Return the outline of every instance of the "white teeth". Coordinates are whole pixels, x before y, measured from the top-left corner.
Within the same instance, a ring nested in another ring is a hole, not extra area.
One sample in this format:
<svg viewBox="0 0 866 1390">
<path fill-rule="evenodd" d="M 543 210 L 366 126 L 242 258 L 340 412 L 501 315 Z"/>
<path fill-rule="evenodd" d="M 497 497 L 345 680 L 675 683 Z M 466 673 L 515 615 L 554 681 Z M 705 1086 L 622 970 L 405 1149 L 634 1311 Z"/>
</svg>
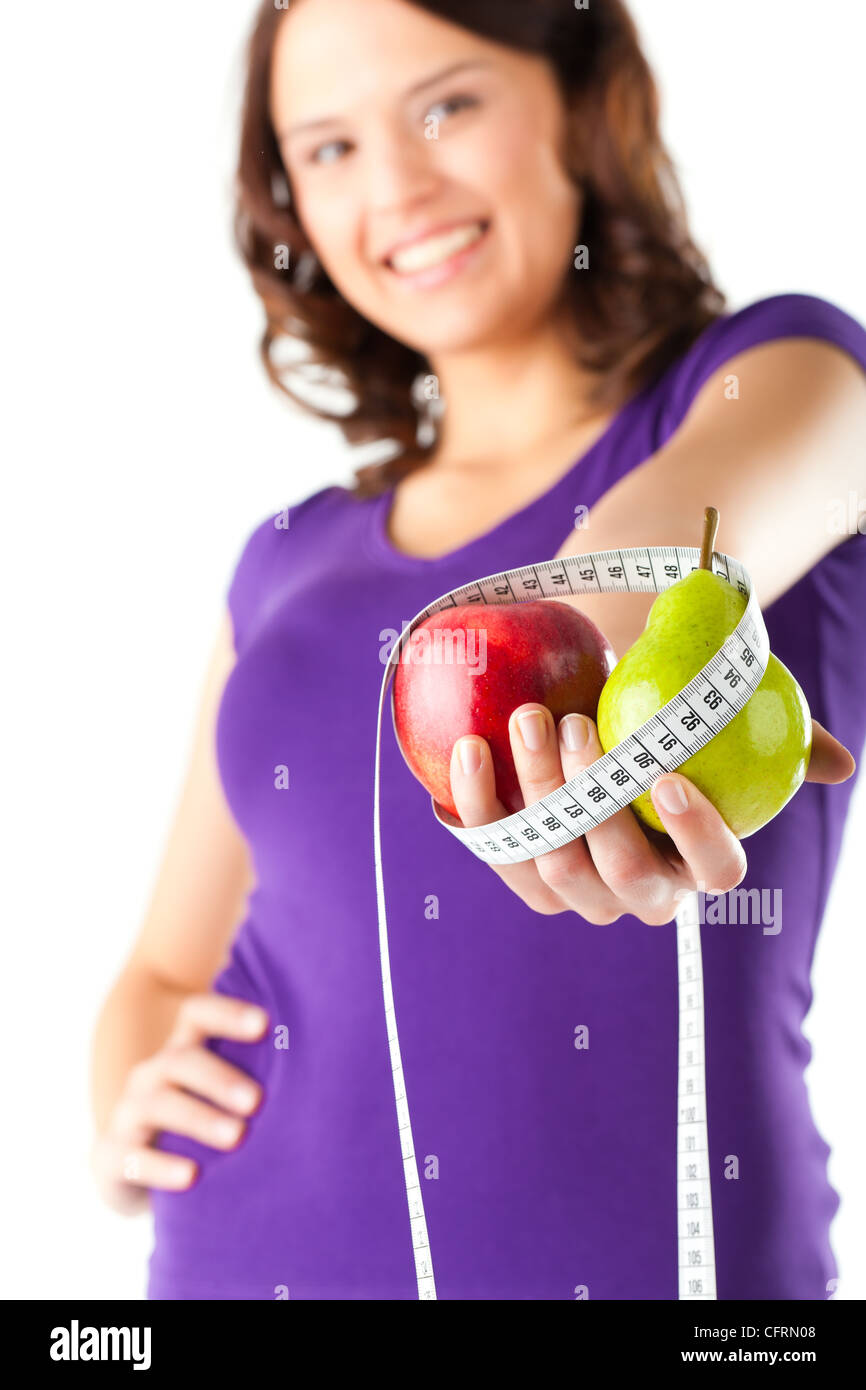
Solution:
<svg viewBox="0 0 866 1390">
<path fill-rule="evenodd" d="M 478 222 L 453 229 L 445 233 L 432 236 L 394 253 L 390 260 L 391 267 L 399 273 L 413 273 L 433 266 L 446 260 L 483 235 L 484 225 Z"/>
</svg>

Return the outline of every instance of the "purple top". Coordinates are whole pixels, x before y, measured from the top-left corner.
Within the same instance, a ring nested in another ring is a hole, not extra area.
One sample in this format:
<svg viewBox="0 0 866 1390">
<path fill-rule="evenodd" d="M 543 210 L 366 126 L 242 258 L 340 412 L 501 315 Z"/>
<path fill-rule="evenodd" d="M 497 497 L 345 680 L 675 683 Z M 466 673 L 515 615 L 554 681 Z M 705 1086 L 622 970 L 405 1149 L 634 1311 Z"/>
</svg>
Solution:
<svg viewBox="0 0 866 1390">
<path fill-rule="evenodd" d="M 291 509 L 288 530 L 267 517 L 248 535 L 228 591 L 238 659 L 222 696 L 216 738 L 220 774 L 232 811 L 252 850 L 258 880 L 215 989 L 262 1003 L 271 1019 L 262 1043 L 208 1043 L 261 1081 L 266 1095 L 238 1149 L 226 1154 L 168 1132 L 159 1146 L 197 1159 L 201 1176 L 185 1193 L 151 1192 L 156 1226 L 147 1297 L 178 1299 L 418 1299 L 382 996 L 372 844 L 372 798 L 376 711 L 390 635 L 443 592 L 486 574 L 551 558 L 563 543 L 577 504 L 590 505 L 673 435 L 702 384 L 720 365 L 751 345 L 788 336 L 829 339 L 866 367 L 866 330 L 840 308 L 808 295 L 783 295 L 761 301 L 710 326 L 682 358 L 623 408 L 605 432 L 553 487 L 482 536 L 438 559 L 412 558 L 394 550 L 384 529 L 391 494 L 361 502 L 340 486 L 324 487 Z M 401 1048 L 439 1299 L 572 1299 L 581 1284 L 592 1300 L 678 1298 L 676 1189 L 677 975 L 675 927 L 650 927 L 630 915 L 601 928 L 572 913 L 538 916 L 434 820 L 428 794 L 402 762 L 387 709 L 383 715 L 382 838 L 392 977 Z M 747 887 L 782 889 L 782 930 L 767 933 L 760 924 L 703 925 L 709 1142 L 719 1299 L 824 1299 L 836 1268 L 827 1233 L 839 1200 L 827 1177 L 828 1146 L 814 1125 L 803 1075 L 811 1050 L 800 1029 L 811 1002 L 810 967 L 856 776 L 841 786 L 805 784 L 777 818 L 747 840 Z M 858 756 L 866 735 L 866 536 L 852 533 L 764 612 L 772 650 L 797 675 L 815 716 Z M 589 1027 L 590 1048 L 575 1048 L 577 1026 Z M 730 1154 L 739 1158 L 739 1178 L 726 1178 Z"/>
</svg>

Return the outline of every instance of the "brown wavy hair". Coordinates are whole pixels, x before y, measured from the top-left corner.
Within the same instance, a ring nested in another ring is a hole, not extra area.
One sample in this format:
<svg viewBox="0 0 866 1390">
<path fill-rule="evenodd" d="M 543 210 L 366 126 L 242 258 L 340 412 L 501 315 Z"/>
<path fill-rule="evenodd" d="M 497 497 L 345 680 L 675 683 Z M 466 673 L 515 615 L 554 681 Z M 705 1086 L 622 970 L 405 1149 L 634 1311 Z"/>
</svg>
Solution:
<svg viewBox="0 0 866 1390">
<path fill-rule="evenodd" d="M 614 410 L 682 354 L 699 333 L 725 310 L 725 300 L 689 233 L 681 191 L 659 131 L 659 96 L 632 19 L 621 0 L 589 0 L 588 9 L 577 9 L 572 0 L 409 0 L 420 8 L 488 38 L 548 59 L 557 78 L 568 115 L 567 170 L 583 190 L 584 204 L 579 241 L 588 248 L 590 268 L 564 277 L 562 292 L 580 330 L 579 364 L 599 377 L 591 404 Z M 235 237 L 265 311 L 266 323 L 259 349 L 269 379 L 305 412 L 338 425 L 349 444 L 393 441 L 396 450 L 387 460 L 355 469 L 354 496 L 373 497 L 425 463 L 436 441 L 421 442 L 425 409 L 416 392 L 418 378 L 432 370 L 425 356 L 372 324 L 341 295 L 316 259 L 292 206 L 292 192 L 269 113 L 269 77 L 274 39 L 285 10 L 263 0 L 249 42 L 236 190 Z M 299 389 L 304 383 L 337 385 L 351 394 L 349 411 L 312 402 Z M 287 338 L 306 350 L 288 363 L 278 361 L 278 345 Z M 305 261 L 316 269 L 300 280 L 296 271 Z M 280 245 L 289 249 L 285 267 L 275 253 Z"/>
</svg>

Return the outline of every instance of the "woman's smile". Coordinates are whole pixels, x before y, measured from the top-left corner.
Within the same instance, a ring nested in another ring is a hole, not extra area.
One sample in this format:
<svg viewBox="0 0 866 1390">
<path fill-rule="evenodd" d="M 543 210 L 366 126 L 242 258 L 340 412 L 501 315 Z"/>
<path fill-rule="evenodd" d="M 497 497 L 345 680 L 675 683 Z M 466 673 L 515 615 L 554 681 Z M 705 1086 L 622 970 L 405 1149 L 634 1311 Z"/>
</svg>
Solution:
<svg viewBox="0 0 866 1390">
<path fill-rule="evenodd" d="M 483 219 L 478 221 L 463 223 L 444 232 L 429 236 L 401 248 L 385 259 L 385 266 L 396 281 L 413 289 L 432 288 L 452 279 L 471 262 L 476 261 L 489 240 L 490 219 Z"/>
</svg>

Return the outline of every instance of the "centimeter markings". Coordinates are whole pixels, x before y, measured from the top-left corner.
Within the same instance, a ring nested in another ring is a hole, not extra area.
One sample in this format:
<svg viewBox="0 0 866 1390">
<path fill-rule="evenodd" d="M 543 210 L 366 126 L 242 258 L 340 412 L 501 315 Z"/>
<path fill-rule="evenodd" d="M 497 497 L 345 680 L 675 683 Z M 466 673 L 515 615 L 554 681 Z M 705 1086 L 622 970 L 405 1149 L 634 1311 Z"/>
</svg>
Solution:
<svg viewBox="0 0 866 1390">
<path fill-rule="evenodd" d="M 697 894 L 692 893 L 677 913 L 677 940 L 679 1007 L 677 1124 L 677 1200 L 678 1296 L 681 1301 L 716 1300 L 716 1283 L 707 1122 L 702 956 Z"/>
<path fill-rule="evenodd" d="M 719 732 L 740 711 L 762 678 L 768 649 L 766 633 L 743 566 L 726 556 L 717 556 L 724 563 L 716 572 L 738 586 L 748 601 L 743 617 L 720 649 L 686 686 L 646 723 L 570 781 L 531 806 L 491 824 L 464 830 L 432 802 L 435 817 L 478 857 L 493 865 L 524 861 L 564 845 L 627 806 L 665 772 L 672 771 Z M 656 548 L 568 558 L 580 564 L 576 577 L 559 560 L 506 573 L 513 577 L 506 591 L 503 574 L 456 591 L 454 602 L 507 602 L 560 595 L 567 593 L 633 591 L 661 592 L 689 572 L 691 556 L 699 560 L 699 551 L 682 548 Z M 558 587 L 551 596 L 541 579 L 551 570 Z M 431 611 L 439 611 L 448 604 L 439 599 Z"/>
<path fill-rule="evenodd" d="M 433 1300 L 437 1297 L 422 1194 L 419 1178 L 398 1035 L 391 977 L 381 850 L 380 799 L 381 720 L 387 681 L 387 673 L 381 689 L 377 721 L 374 786 L 374 855 L 376 879 L 380 956 L 386 1023 L 403 1166 L 403 1172 L 409 1210 L 410 1228 L 419 1300 Z"/>
<path fill-rule="evenodd" d="M 646 723 L 549 796 L 500 821 L 469 829 L 450 823 L 431 798 L 435 818 L 486 863 L 518 862 L 537 857 L 584 835 L 643 794 L 662 773 L 675 770 L 723 729 L 746 704 L 762 679 L 769 655 L 769 639 L 746 569 L 733 558 L 715 551 L 713 569 L 747 597 L 747 606 L 733 632 L 693 679 Z M 599 552 L 543 562 L 490 575 L 444 594 L 412 619 L 394 645 L 382 680 L 377 721 L 374 784 L 374 853 L 383 997 L 419 1300 L 437 1299 L 432 1257 L 417 1164 L 394 1006 L 382 865 L 379 791 L 382 711 L 390 682 L 416 627 L 432 614 L 465 604 L 501 604 L 600 592 L 662 592 L 699 565 L 700 550 L 690 547 L 648 547 Z M 680 1300 L 716 1298 L 711 1198 L 708 1159 L 702 963 L 699 924 L 690 912 L 698 897 L 693 893 L 677 914 L 677 952 L 679 985 L 677 1203 Z"/>
</svg>

